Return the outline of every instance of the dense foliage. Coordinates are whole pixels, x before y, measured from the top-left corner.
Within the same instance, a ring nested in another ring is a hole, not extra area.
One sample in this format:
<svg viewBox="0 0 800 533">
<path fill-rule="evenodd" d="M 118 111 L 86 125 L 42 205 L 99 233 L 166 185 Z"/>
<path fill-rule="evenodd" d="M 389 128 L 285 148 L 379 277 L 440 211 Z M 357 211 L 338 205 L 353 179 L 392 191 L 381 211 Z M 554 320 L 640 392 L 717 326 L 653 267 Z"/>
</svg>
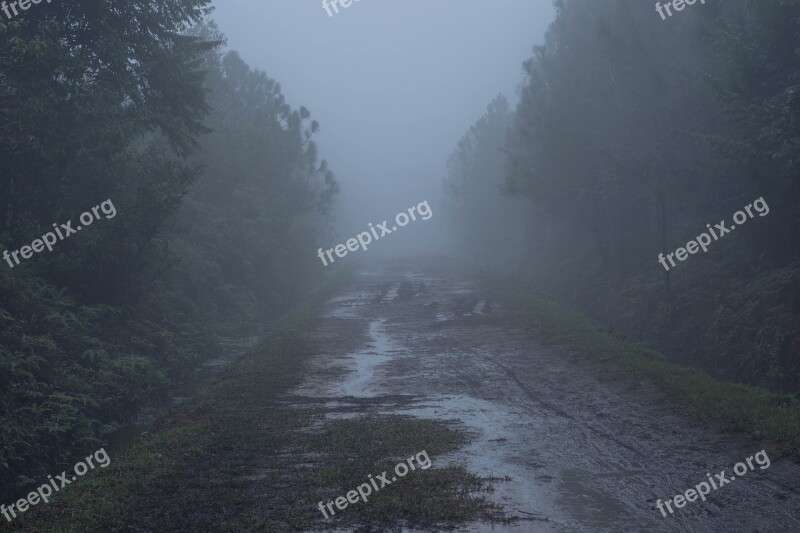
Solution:
<svg viewBox="0 0 800 533">
<path fill-rule="evenodd" d="M 505 137 L 485 118 L 469 134 L 479 145 L 470 149 L 480 157 L 451 171 L 445 191 L 450 201 L 468 208 L 471 190 L 496 209 L 511 206 L 502 194 L 485 195 L 488 185 L 504 180 L 508 189 L 529 201 L 525 215 L 515 215 L 518 227 L 529 228 L 512 248 L 531 250 L 520 259 L 519 252 L 505 255 L 506 268 L 515 267 L 546 290 L 606 321 L 611 329 L 653 341 L 679 361 L 699 365 L 719 376 L 795 393 L 800 391 L 800 251 L 797 233 L 800 201 L 797 176 L 800 104 L 800 1 L 742 0 L 697 4 L 663 21 L 650 5 L 630 0 L 558 0 L 557 17 L 534 56 L 524 64 L 527 80 Z M 658 253 L 671 253 L 720 220 L 725 220 L 761 196 L 769 206 L 769 215 L 759 216 L 667 272 L 658 262 Z M 463 232 L 476 249 L 491 245 L 492 235 Z"/>
<path fill-rule="evenodd" d="M 108 431 L 127 420 L 145 404 L 160 400 L 199 361 L 214 355 L 218 336 L 253 334 L 318 280 L 314 251 L 338 186 L 312 139 L 319 126 L 306 108 L 290 109 L 277 83 L 261 72 L 251 70 L 234 52 L 224 53 L 224 37 L 206 19 L 210 12 L 207 0 L 84 0 L 40 5 L 11 20 L 0 20 L 0 249 L 16 250 L 106 199 L 112 199 L 118 215 L 57 243 L 53 252 L 39 253 L 12 269 L 3 261 L 0 270 L 0 497 L 17 494 L 21 485 L 36 481 L 96 449 Z"/>
</svg>

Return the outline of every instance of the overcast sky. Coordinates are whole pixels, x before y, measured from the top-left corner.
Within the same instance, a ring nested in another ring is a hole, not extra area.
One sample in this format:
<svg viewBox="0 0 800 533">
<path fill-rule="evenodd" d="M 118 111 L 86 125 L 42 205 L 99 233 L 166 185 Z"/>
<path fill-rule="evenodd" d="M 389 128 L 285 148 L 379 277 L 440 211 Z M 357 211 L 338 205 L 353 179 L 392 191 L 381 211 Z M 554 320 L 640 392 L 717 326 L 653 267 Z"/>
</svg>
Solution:
<svg viewBox="0 0 800 533">
<path fill-rule="evenodd" d="M 289 104 L 296 108 L 304 104 L 322 125 L 317 139 L 322 157 L 328 160 L 343 189 L 339 198 L 341 234 L 346 237 L 366 229 L 367 223 L 392 218 L 396 212 L 428 199 L 435 217 L 447 158 L 470 125 L 481 116 L 492 99 L 502 91 L 515 107 L 518 87 L 523 80 L 521 63 L 532 54 L 532 47 L 543 42 L 544 32 L 555 14 L 550 0 L 360 0 L 329 18 L 320 0 L 216 0 L 215 20 L 227 36 L 229 44 L 251 67 L 262 70 L 280 83 Z M 424 229 L 413 224 L 402 230 L 409 235 Z"/>
</svg>

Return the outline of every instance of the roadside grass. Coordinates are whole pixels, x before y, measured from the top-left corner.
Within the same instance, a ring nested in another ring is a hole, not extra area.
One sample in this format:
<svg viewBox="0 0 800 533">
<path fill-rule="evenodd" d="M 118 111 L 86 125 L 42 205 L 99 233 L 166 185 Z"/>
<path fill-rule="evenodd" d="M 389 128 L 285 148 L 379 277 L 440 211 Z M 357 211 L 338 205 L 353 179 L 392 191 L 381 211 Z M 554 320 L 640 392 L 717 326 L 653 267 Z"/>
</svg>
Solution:
<svg viewBox="0 0 800 533">
<path fill-rule="evenodd" d="M 369 475 L 375 477 L 385 472 L 387 480 L 398 479 L 367 496 L 368 502 L 348 503 L 344 511 L 333 506 L 338 527 L 364 525 L 381 529 L 390 524 L 401 524 L 407 526 L 431 526 L 448 522 L 460 522 L 479 515 L 498 521 L 505 521 L 500 507 L 490 503 L 479 493 L 491 490 L 491 480 L 473 475 L 460 466 L 437 467 L 435 457 L 461 447 L 467 440 L 463 433 L 455 431 L 445 422 L 398 416 L 381 416 L 336 421 L 329 425 L 324 432 L 310 437 L 307 444 L 325 454 L 325 465 L 314 472 L 313 480 L 319 488 L 314 491 L 316 500 L 308 503 L 315 508 L 318 515 L 323 516 L 317 507 L 319 501 L 326 503 L 342 497 L 363 483 L 369 483 Z M 423 471 L 415 460 L 415 468 L 403 477 L 396 476 L 394 467 L 424 450 L 431 460 L 431 466 Z"/>
<path fill-rule="evenodd" d="M 304 347 L 297 334 L 312 315 L 314 304 L 322 300 L 348 279 L 344 274 L 310 302 L 299 305 L 277 322 L 266 337 L 249 353 L 233 362 L 221 375 L 218 381 L 181 404 L 160 420 L 154 431 L 118 457 L 111 456 L 111 464 L 103 471 L 96 470 L 58 495 L 51 503 L 34 507 L 12 523 L 12 527 L 42 531 L 120 530 L 132 527 L 166 529 L 204 528 L 211 515 L 222 530 L 230 530 L 236 516 L 248 512 L 247 484 L 235 478 L 248 468 L 247 460 L 260 453 L 266 455 L 277 454 L 284 436 L 311 420 L 311 413 L 269 407 L 276 395 L 300 381 Z"/>
<path fill-rule="evenodd" d="M 472 475 L 461 467 L 436 467 L 436 456 L 456 449 L 466 443 L 466 437 L 440 421 L 422 420 L 409 417 L 393 416 L 389 417 L 368 417 L 333 422 L 323 433 L 311 437 L 309 444 L 315 449 L 323 451 L 328 458 L 326 465 L 315 472 L 318 484 L 327 489 L 318 492 L 318 500 L 327 503 L 369 481 L 368 473 L 374 477 L 386 472 L 388 481 L 396 476 L 394 467 L 424 450 L 431 460 L 430 468 L 423 470 L 415 459 L 415 470 L 368 496 L 368 504 L 360 500 L 341 511 L 333 506 L 334 511 L 343 518 L 347 525 L 366 524 L 381 528 L 400 519 L 404 526 L 429 526 L 446 522 L 457 522 L 478 516 L 501 522 L 506 521 L 500 507 L 489 503 L 479 493 L 492 490 L 488 480 Z"/>
<path fill-rule="evenodd" d="M 789 458 L 800 463 L 800 401 L 788 395 L 775 393 L 761 388 L 716 380 L 703 371 L 669 362 L 664 356 L 640 343 L 621 339 L 603 330 L 600 325 L 577 313 L 570 311 L 540 295 L 526 293 L 506 280 L 483 276 L 484 290 L 501 297 L 511 304 L 510 318 L 517 325 L 536 332 L 545 342 L 564 346 L 584 355 L 650 381 L 682 411 L 723 430 L 775 442 Z"/>
<path fill-rule="evenodd" d="M 436 455 L 459 448 L 467 438 L 448 422 L 419 420 L 403 417 L 371 417 L 325 423 L 322 409 L 285 404 L 280 395 L 301 382 L 310 352 L 303 340 L 303 331 L 313 322 L 315 307 L 350 279 L 351 272 L 344 272 L 312 300 L 292 310 L 274 325 L 269 334 L 249 353 L 233 362 L 216 382 L 172 410 L 149 435 L 118 456 L 112 456 L 110 466 L 92 472 L 62 491 L 48 504 L 39 504 L 7 525 L 15 530 L 68 531 L 152 530 L 161 531 L 280 531 L 363 525 L 412 524 L 430 525 L 484 518 L 505 520 L 500 510 L 481 495 L 481 491 L 490 490 L 490 480 L 474 476 L 461 467 L 437 468 Z M 378 474 L 424 449 L 434 465 L 430 469 L 414 471 L 369 497 L 369 503 L 354 504 L 327 521 L 316 507 L 320 500 L 331 501 L 365 482 L 368 474 Z"/>
</svg>

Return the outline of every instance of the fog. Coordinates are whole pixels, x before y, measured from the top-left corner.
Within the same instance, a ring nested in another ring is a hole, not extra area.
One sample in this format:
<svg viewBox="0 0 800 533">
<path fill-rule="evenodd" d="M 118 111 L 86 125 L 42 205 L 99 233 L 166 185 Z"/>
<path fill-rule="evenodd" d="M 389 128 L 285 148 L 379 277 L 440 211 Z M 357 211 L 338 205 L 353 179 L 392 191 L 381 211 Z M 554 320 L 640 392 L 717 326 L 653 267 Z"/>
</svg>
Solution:
<svg viewBox="0 0 800 533">
<path fill-rule="evenodd" d="M 367 223 L 379 223 L 426 199 L 435 215 L 427 224 L 410 224 L 384 244 L 373 247 L 374 255 L 420 253 L 447 248 L 442 239 L 440 203 L 447 159 L 464 133 L 485 111 L 487 104 L 500 92 L 514 105 L 523 76 L 522 62 L 532 55 L 532 46 L 543 43 L 543 36 L 555 13 L 551 0 L 504 0 L 494 3 L 452 0 L 408 1 L 363 0 L 329 17 L 318 1 L 216 0 L 214 18 L 227 37 L 229 49 L 237 50 L 247 63 L 278 80 L 293 107 L 305 105 L 322 125 L 318 138 L 321 157 L 328 160 L 342 187 L 336 205 L 337 239 L 331 246 L 367 229 Z"/>
<path fill-rule="evenodd" d="M 800 531 L 800 37 L 800 0 L 345 0 L 1 0 L 0 22 L 0 531 L 175 531 L 433 532 Z"/>
</svg>

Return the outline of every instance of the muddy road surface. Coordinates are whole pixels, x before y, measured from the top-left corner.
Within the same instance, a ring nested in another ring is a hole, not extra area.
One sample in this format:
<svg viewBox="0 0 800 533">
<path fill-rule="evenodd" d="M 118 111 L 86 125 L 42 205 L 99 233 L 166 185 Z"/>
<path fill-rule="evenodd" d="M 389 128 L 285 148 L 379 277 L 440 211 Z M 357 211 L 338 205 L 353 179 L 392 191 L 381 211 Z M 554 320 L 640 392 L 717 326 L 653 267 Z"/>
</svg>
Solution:
<svg viewBox="0 0 800 533">
<path fill-rule="evenodd" d="M 729 531 L 753 532 L 800 531 L 800 468 L 770 449 L 771 445 L 722 434 L 674 411 L 651 385 L 537 340 L 534 334 L 502 326 L 503 303 L 481 297 L 471 282 L 443 265 L 383 264 L 362 267 L 354 283 L 325 304 L 315 327 L 306 334 L 315 354 L 304 383 L 292 392 L 289 401 L 318 403 L 330 419 L 377 414 L 411 415 L 420 418 L 452 420 L 471 437 L 470 444 L 450 454 L 432 458 L 434 468 L 459 463 L 477 475 L 507 479 L 495 482 L 489 497 L 518 520 L 510 524 L 471 523 L 457 529 L 461 531 Z M 728 484 L 710 492 L 705 501 L 689 502 L 665 517 L 656 507 L 656 499 L 669 500 L 724 470 Z M 763 449 L 771 461 L 765 469 L 757 463 L 741 477 L 732 468 Z"/>
</svg>

